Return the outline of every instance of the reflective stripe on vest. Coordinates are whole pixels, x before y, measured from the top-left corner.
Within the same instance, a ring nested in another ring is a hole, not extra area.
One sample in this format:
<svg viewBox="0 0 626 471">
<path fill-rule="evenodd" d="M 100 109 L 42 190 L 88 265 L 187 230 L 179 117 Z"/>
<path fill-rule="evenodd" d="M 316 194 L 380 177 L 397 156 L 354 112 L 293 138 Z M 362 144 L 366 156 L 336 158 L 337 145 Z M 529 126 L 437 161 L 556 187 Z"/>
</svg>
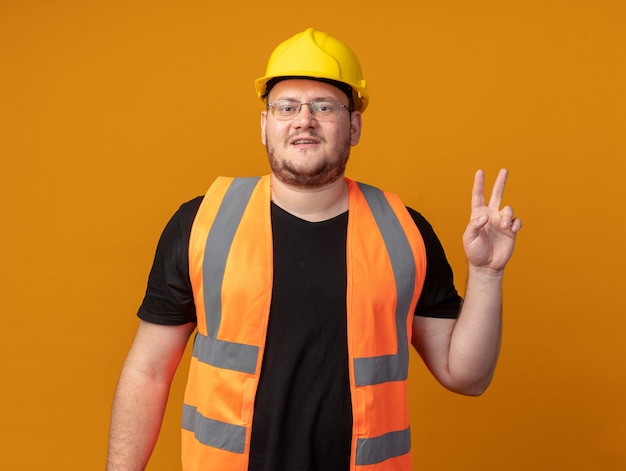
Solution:
<svg viewBox="0 0 626 471">
<path fill-rule="evenodd" d="M 202 281 L 197 280 L 198 273 L 191 273 L 194 290 L 202 291 L 203 312 L 198 311 L 199 321 L 192 356 L 197 363 L 190 375 L 190 384 L 198 381 L 196 370 L 202 370 L 202 364 L 222 370 L 244 375 L 246 387 L 252 383 L 254 393 L 260 372 L 259 354 L 263 352 L 264 332 L 259 346 L 217 338 L 223 315 L 223 286 L 232 244 L 249 205 L 259 187 L 266 187 L 265 197 L 269 208 L 269 177 L 260 178 L 236 178 L 225 184 L 228 189 L 213 197 L 222 198 L 207 235 L 202 258 Z M 398 218 L 386 194 L 372 186 L 348 181 L 350 192 L 362 195 L 380 233 L 391 268 L 396 293 L 394 318 L 396 351 L 388 354 L 362 357 L 351 355 L 353 377 L 352 383 L 354 415 L 357 415 L 355 390 L 368 391 L 369 386 L 375 388 L 390 384 L 407 383 L 409 354 L 407 324 L 414 308 L 423 282 L 424 266 L 416 267 L 415 257 L 423 257 L 423 243 L 417 232 L 422 251 L 418 254 L 414 248 L 416 236 L 412 235 L 413 246 L 409 241 L 405 229 L 408 224 L 406 217 L 403 224 Z M 204 416 L 197 404 L 185 403 L 183 411 L 183 429 L 192 433 L 199 444 L 229 453 L 247 455 L 241 463 L 246 463 L 249 449 L 250 425 L 246 421 L 234 423 Z M 407 416 L 406 428 L 391 430 L 376 436 L 363 436 L 368 427 L 355 420 L 353 466 L 375 465 L 410 453 L 410 433 Z M 206 333 L 201 330 L 201 314 L 206 321 Z M 190 245 L 190 270 L 192 263 L 192 251 L 198 247 Z M 349 218 L 358 213 L 351 205 Z M 252 410 L 243 414 L 252 417 Z M 398 199 L 394 206 L 398 212 Z M 369 226 L 364 230 L 377 230 Z M 211 197 L 211 189 L 206 197 Z M 380 246 L 371 250 L 381 250 Z M 368 423 L 366 417 L 361 422 Z"/>
<path fill-rule="evenodd" d="M 235 453 L 244 453 L 246 431 L 245 427 L 234 425 L 204 417 L 199 413 L 195 407 L 185 404 L 183 404 L 182 425 L 183 429 L 194 432 L 196 439 L 202 444 Z"/>
<path fill-rule="evenodd" d="M 391 263 L 396 281 L 397 301 L 395 314 L 398 344 L 398 352 L 394 355 L 389 355 L 354 359 L 355 382 L 357 386 L 367 386 L 392 381 L 407 380 L 409 358 L 408 339 L 406 328 L 406 317 L 412 301 L 415 288 L 415 263 L 413 257 L 407 257 L 406 253 L 411 253 L 410 245 L 400 223 L 381 190 L 359 182 L 359 187 L 367 202 L 383 238 Z M 382 462 L 390 458 L 408 453 L 411 447 L 410 428 L 399 431 L 393 431 L 381 436 L 370 438 L 359 438 L 357 442 L 356 457 L 356 465 L 369 465 Z"/>
<path fill-rule="evenodd" d="M 361 466 L 381 463 L 390 458 L 400 456 L 409 453 L 411 446 L 410 428 L 404 430 L 391 432 L 381 436 L 372 438 L 362 438 L 358 439 L 356 456 L 356 465 Z"/>
<path fill-rule="evenodd" d="M 258 178 L 236 178 L 229 187 L 222 201 L 229 204 L 221 204 L 214 222 L 208 235 L 204 254 L 203 273 L 203 280 L 211 280 L 211 283 L 204 285 L 204 299 L 208 336 L 199 336 L 194 344 L 193 354 L 201 361 L 217 367 L 254 374 L 257 362 L 259 347 L 235 343 L 216 339 L 216 334 L 219 330 L 222 313 L 221 295 L 226 263 L 234 236 L 251 195 L 259 180 Z"/>
<path fill-rule="evenodd" d="M 217 339 L 222 315 L 222 306 L 221 295 L 226 264 L 233 239 L 252 193 L 259 181 L 259 177 L 234 179 L 227 189 L 206 240 L 202 268 L 202 276 L 204 280 L 211 280 L 211 283 L 204 284 L 204 311 L 208 335 L 197 332 L 194 341 L 192 356 L 200 362 L 220 368 L 251 374 L 255 374 L 259 350 L 258 346 L 232 342 Z M 182 429 L 193 432 L 199 443 L 233 453 L 243 453 L 245 448 L 246 430 L 244 426 L 231 424 L 205 417 L 194 406 L 183 404 Z"/>
<path fill-rule="evenodd" d="M 373 214 L 384 241 L 391 263 L 396 281 L 397 303 L 395 313 L 398 343 L 398 354 L 393 355 L 354 359 L 355 378 L 357 386 L 378 384 L 384 382 L 405 380 L 408 375 L 408 367 L 409 353 L 405 320 L 413 297 L 415 285 L 415 266 L 414 259 L 405 255 L 412 252 L 405 233 L 382 191 L 374 187 L 360 183 L 358 184 Z"/>
</svg>

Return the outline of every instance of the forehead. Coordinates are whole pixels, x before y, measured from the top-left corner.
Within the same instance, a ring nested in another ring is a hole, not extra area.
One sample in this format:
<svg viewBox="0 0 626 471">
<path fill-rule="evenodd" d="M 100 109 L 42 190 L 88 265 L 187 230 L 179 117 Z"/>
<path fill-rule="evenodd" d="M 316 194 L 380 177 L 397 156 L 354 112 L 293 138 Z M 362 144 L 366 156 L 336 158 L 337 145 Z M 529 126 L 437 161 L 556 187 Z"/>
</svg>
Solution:
<svg viewBox="0 0 626 471">
<path fill-rule="evenodd" d="M 341 102 L 347 101 L 346 95 L 339 89 L 332 85 L 314 80 L 304 79 L 287 79 L 279 82 L 274 86 L 270 92 L 270 100 L 290 98 L 304 100 L 323 98 L 331 98 Z"/>
</svg>

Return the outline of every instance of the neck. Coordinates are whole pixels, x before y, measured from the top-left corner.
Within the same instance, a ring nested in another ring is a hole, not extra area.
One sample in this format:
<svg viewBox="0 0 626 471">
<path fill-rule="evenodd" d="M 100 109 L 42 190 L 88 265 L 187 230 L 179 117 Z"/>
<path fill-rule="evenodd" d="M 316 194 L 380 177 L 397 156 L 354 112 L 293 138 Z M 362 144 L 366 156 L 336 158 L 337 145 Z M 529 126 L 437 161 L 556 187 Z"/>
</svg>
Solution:
<svg viewBox="0 0 626 471">
<path fill-rule="evenodd" d="M 343 177 L 329 184 L 319 188 L 302 188 L 289 185 L 282 182 L 272 174 L 271 181 L 271 193 L 272 201 L 279 207 L 295 216 L 310 222 L 318 222 L 332 218 L 348 210 L 348 187 Z"/>
</svg>

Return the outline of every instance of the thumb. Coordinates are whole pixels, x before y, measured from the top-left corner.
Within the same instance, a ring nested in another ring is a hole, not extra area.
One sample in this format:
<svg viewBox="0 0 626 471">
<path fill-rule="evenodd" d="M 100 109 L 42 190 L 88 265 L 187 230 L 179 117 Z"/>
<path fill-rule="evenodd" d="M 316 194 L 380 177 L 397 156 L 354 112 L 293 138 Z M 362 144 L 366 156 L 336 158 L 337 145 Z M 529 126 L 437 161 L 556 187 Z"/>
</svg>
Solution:
<svg viewBox="0 0 626 471">
<path fill-rule="evenodd" d="M 484 214 L 470 219 L 470 223 L 469 226 L 470 226 L 476 231 L 477 231 L 486 225 L 489 219 L 488 215 Z"/>
<path fill-rule="evenodd" d="M 469 241 L 473 240 L 477 237 L 479 232 L 487 223 L 489 219 L 488 215 L 485 214 L 474 217 L 472 217 L 469 222 L 465 232 L 465 238 Z"/>
</svg>

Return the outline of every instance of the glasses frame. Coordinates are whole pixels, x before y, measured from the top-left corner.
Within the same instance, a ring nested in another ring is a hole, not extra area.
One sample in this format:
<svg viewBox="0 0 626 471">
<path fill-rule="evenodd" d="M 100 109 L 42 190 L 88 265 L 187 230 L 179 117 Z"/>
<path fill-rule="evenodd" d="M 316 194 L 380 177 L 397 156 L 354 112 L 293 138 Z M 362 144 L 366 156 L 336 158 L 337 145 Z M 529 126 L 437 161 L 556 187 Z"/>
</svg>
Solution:
<svg viewBox="0 0 626 471">
<path fill-rule="evenodd" d="M 340 114 L 343 109 L 349 109 L 349 105 L 346 105 L 338 101 L 330 99 L 318 100 L 314 100 L 310 102 L 300 102 L 296 100 L 284 99 L 267 103 L 267 109 L 271 111 L 273 116 L 277 119 L 283 121 L 288 121 L 296 119 L 300 114 L 303 105 L 307 105 L 312 117 L 317 120 L 324 121 L 331 121 L 339 117 Z M 338 106 L 335 113 L 326 115 L 320 113 L 319 109 L 315 109 L 315 106 L 323 103 L 331 103 Z M 293 115 L 286 116 L 276 112 L 276 106 L 283 104 L 292 104 L 296 109 Z"/>
</svg>

